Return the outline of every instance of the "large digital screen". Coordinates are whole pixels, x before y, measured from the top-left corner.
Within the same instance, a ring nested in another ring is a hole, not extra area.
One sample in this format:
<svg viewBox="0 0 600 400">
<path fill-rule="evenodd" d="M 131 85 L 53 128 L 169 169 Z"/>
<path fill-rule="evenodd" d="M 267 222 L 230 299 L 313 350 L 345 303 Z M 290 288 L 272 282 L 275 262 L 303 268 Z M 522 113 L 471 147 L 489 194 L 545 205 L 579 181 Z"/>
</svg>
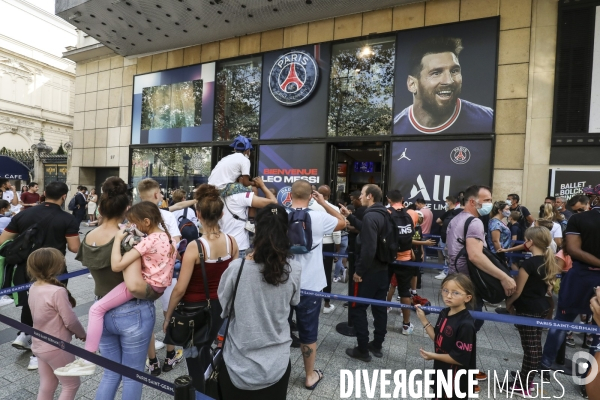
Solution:
<svg viewBox="0 0 600 400">
<path fill-rule="evenodd" d="M 318 187 L 326 183 L 326 144 L 285 144 L 283 145 L 261 145 L 259 148 L 259 174 L 268 188 L 275 188 L 277 192 L 277 196 L 279 203 L 287 207 L 291 206 L 291 198 L 290 194 L 292 184 L 297 180 L 303 179 Z"/>
<path fill-rule="evenodd" d="M 396 43 L 395 90 L 393 134 L 397 135 L 490 133 L 494 131 L 494 117 L 499 19 L 494 18 L 478 20 L 398 32 Z"/>
<path fill-rule="evenodd" d="M 492 177 L 493 165 L 493 147 L 492 140 L 438 140 L 434 141 L 395 142 L 392 144 L 391 171 L 389 189 L 399 189 L 404 197 L 405 204 L 412 204 L 419 198 L 423 198 L 437 219 L 444 211 L 445 197 L 450 195 L 455 196 L 461 191 L 474 184 L 490 186 Z M 434 157 L 436 162 L 431 162 Z"/>
<path fill-rule="evenodd" d="M 202 142 L 208 142 L 212 140 L 213 134 L 215 63 L 208 63 L 135 76 L 134 80 L 132 118 L 132 144 L 156 144 Z"/>
</svg>

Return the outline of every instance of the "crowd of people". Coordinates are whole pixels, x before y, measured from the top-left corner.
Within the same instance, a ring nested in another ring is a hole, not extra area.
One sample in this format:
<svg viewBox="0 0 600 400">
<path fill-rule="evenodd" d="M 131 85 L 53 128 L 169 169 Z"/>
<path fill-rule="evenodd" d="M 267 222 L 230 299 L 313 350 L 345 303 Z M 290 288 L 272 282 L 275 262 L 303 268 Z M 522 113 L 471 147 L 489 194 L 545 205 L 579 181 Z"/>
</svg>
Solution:
<svg viewBox="0 0 600 400">
<path fill-rule="evenodd" d="M 485 273 L 500 286 L 506 304 L 496 312 L 534 318 L 597 323 L 592 316 L 600 312 L 594 287 L 600 286 L 600 185 L 570 199 L 547 197 L 536 220 L 515 193 L 494 203 L 490 187 L 472 186 L 455 196 L 446 197 L 446 212 L 436 219 L 422 198 L 409 205 L 395 188 L 384 195 L 375 184 L 366 184 L 360 192 L 351 193 L 349 203 L 335 205 L 329 202 L 331 191 L 326 184 L 315 189 L 302 179 L 291 186 L 291 207 L 283 208 L 260 177 L 250 179 L 251 140 L 239 137 L 233 144 L 234 153 L 218 162 L 207 182 L 194 189 L 192 201 L 183 190 L 175 190 L 167 205 L 157 181 L 145 178 L 135 188 L 141 201 L 133 204 L 133 188 L 116 176 L 103 182 L 100 196 L 80 185 L 70 214 L 63 210 L 69 187 L 61 182 L 48 182 L 41 198 L 33 181 L 19 199 L 13 185 L 0 179 L 0 250 L 37 225 L 41 227 L 36 248 L 24 262 L 5 266 L 3 288 L 33 281 L 31 289 L 11 298 L 21 309 L 21 322 L 69 343 L 74 337 L 85 342 L 85 349 L 131 368 L 157 376 L 185 360 L 194 388 L 203 394 L 208 388 L 204 373 L 219 350 L 224 358 L 217 381 L 224 399 L 285 399 L 291 372 L 290 347 L 300 347 L 304 364 L 304 387 L 313 391 L 326 375 L 324 370 L 315 368 L 320 313 L 331 314 L 337 305 L 328 299 L 302 294 L 301 290 L 331 293 L 333 282 L 352 281 L 350 296 L 390 301 L 396 292 L 401 303 L 416 306 L 416 318 L 435 345 L 419 354 L 440 372 L 478 369 L 476 353 L 477 334 L 485 321 L 474 319 L 467 310 L 482 311 L 488 294 L 483 292 L 472 275 L 473 267 Z M 33 352 L 27 369 L 38 369 L 40 378 L 38 400 L 53 399 L 60 382 L 62 400 L 75 399 L 81 376 L 96 374 L 96 365 L 19 331 L 12 347 Z M 559 362 L 565 346 L 575 346 L 572 333 L 552 328 L 542 344 L 542 328 L 517 325 L 524 354 L 521 369 L 512 373 L 511 389 L 519 396 L 531 396 L 537 371 L 565 369 Z M 349 357 L 366 362 L 382 355 L 388 327 L 388 307 L 353 303 L 345 305 L 356 334 L 356 345 L 345 350 Z M 91 272 L 95 298 L 85 330 L 73 311 L 76 302 L 67 289 L 68 282 L 56 279 L 66 271 L 65 251 L 69 250 Z M 444 308 L 435 322 L 420 308 L 431 303 L 418 294 L 422 270 L 400 264 L 404 261 L 424 262 L 431 246 L 440 247 L 446 269 L 437 276 Z M 121 382 L 123 399 L 141 399 L 142 383 L 104 368 L 95 399 L 114 399 Z M 174 321 L 182 316 L 201 314 L 206 322 L 182 344 L 175 339 Z M 163 303 L 165 343 L 155 339 L 156 301 Z M 402 310 L 402 334 L 409 335 L 415 331 L 409 307 Z M 80 238 L 80 226 L 85 217 L 97 226 Z M 592 335 L 582 344 L 594 352 L 598 336 Z M 367 311 L 371 307 L 374 331 L 370 335 Z M 432 227 L 441 226 L 441 239 L 431 235 Z M 166 352 L 161 362 L 157 353 L 166 343 Z M 517 259 L 510 256 L 518 251 L 528 255 Z M 514 278 L 506 272 L 510 267 L 517 271 Z M 466 374 L 459 387 L 467 389 Z M 488 378 L 481 369 L 476 379 Z M 332 254 L 348 253 L 347 259 Z M 395 247 L 386 245 L 394 237 Z M 23 206 L 17 214 L 12 207 Z"/>
</svg>

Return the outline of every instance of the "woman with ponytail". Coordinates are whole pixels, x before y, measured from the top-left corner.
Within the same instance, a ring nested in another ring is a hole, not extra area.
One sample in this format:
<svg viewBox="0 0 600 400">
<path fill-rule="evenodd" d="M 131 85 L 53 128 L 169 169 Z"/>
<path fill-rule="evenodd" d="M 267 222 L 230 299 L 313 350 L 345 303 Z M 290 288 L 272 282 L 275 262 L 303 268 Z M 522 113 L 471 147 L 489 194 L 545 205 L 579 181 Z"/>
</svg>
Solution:
<svg viewBox="0 0 600 400">
<path fill-rule="evenodd" d="M 519 316 L 531 317 L 540 319 L 545 317 L 550 307 L 545 294 L 552 290 L 556 277 L 560 270 L 551 247 L 552 237 L 550 230 L 544 227 L 538 226 L 526 229 L 524 247 L 533 254 L 531 258 L 524 260 L 520 266 L 516 279 L 517 288 L 515 293 L 506 300 L 506 306 L 509 311 Z M 519 331 L 524 354 L 521 369 L 518 378 L 514 372 L 515 381 L 509 384 L 509 390 L 514 389 L 516 394 L 528 396 L 533 388 L 533 380 L 541 365 L 542 356 L 541 335 L 542 328 L 520 325 L 516 325 Z"/>
<path fill-rule="evenodd" d="M 300 300 L 301 265 L 293 260 L 289 251 L 290 243 L 287 235 L 288 227 L 288 215 L 284 207 L 272 204 L 259 210 L 255 220 L 254 251 L 242 260 L 233 261 L 223 275 L 217 291 L 223 309 L 222 317 L 230 317 L 230 323 L 223 347 L 225 367 L 220 371 L 219 382 L 223 398 L 252 400 L 257 399 L 267 399 L 274 400 L 285 399 L 291 370 L 290 355 L 291 334 L 288 319 L 291 307 L 297 305 Z M 232 303 L 236 282 L 240 269 L 242 269 L 234 304 Z"/>
<path fill-rule="evenodd" d="M 63 272 L 66 261 L 61 252 L 53 248 L 41 248 L 31 253 L 27 261 L 27 272 L 34 283 L 30 289 L 28 301 L 33 318 L 33 327 L 65 342 L 70 343 L 74 334 L 77 339 L 85 341 L 86 333 L 73 310 L 76 304 L 75 300 L 63 284 L 56 277 Z M 80 385 L 80 377 L 56 377 L 54 373 L 55 369 L 62 367 L 74 361 L 75 357 L 67 352 L 40 340 L 33 336 L 31 349 L 38 359 L 38 367 L 40 382 L 37 400 L 52 400 L 60 381 L 62 390 L 59 400 L 73 400 Z"/>
<path fill-rule="evenodd" d="M 183 307 L 196 308 L 207 305 L 209 299 L 212 313 L 212 330 L 210 334 L 211 343 L 216 338 L 223 321 L 220 316 L 222 311 L 217 294 L 217 290 L 222 275 L 233 260 L 238 258 L 238 245 L 232 236 L 223 233 L 220 229 L 219 222 L 223 215 L 224 205 L 220 198 L 220 194 L 216 187 L 208 184 L 202 184 L 197 189 L 195 193 L 197 216 L 203 228 L 203 237 L 188 244 L 183 258 L 179 277 L 170 297 L 168 309 L 165 316 L 164 329 L 165 331 L 176 307 L 181 302 Z M 204 392 L 204 373 L 210 361 L 210 346 L 199 348 L 185 349 L 184 355 L 186 359 L 189 374 L 197 391 Z M 203 255 L 209 291 L 209 298 L 206 296 L 201 266 L 201 255 Z"/>
</svg>

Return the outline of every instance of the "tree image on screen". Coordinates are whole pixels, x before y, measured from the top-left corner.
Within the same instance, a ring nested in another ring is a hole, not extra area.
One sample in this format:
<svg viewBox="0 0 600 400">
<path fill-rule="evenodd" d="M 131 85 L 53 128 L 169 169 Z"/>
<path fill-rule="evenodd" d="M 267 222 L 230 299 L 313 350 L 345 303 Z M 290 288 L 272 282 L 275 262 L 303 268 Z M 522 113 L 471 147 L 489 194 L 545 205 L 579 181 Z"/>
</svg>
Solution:
<svg viewBox="0 0 600 400">
<path fill-rule="evenodd" d="M 216 89 L 214 129 L 214 140 L 231 140 L 239 135 L 258 139 L 259 127 L 261 88 L 261 64 L 260 60 L 253 59 L 246 63 L 233 65 L 226 65 L 216 73 Z"/>
<path fill-rule="evenodd" d="M 392 108 L 395 53 L 394 38 L 379 44 L 369 44 L 364 41 L 334 46 L 332 54 L 329 102 L 328 136 L 363 136 L 390 135 L 393 117 Z"/>
<path fill-rule="evenodd" d="M 142 90 L 142 103 L 141 130 L 177 128 L 199 126 L 201 122 L 202 102 L 203 84 L 202 80 L 197 80 L 158 86 L 147 87 Z"/>
</svg>

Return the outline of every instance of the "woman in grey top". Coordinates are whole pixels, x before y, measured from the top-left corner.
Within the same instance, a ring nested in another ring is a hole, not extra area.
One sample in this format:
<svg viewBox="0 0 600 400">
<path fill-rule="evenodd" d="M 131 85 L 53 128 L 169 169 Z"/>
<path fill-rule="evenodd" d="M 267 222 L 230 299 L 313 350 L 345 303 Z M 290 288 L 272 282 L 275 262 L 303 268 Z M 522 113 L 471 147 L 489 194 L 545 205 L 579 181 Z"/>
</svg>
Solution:
<svg viewBox="0 0 600 400">
<path fill-rule="evenodd" d="M 301 265 L 294 261 L 289 253 L 290 243 L 287 235 L 288 225 L 287 211 L 279 205 L 270 205 L 259 210 L 255 222 L 256 231 L 253 252 L 246 256 L 236 295 L 234 310 L 230 312 L 236 279 L 242 263 L 239 259 L 232 262 L 221 278 L 218 290 L 218 297 L 223 309 L 222 317 L 230 317 L 229 332 L 224 344 L 224 359 L 226 367 L 221 373 L 219 380 L 223 398 L 230 399 L 267 399 L 272 400 L 285 399 L 291 370 L 290 357 L 291 338 L 288 318 L 291 307 L 298 304 L 300 300 L 300 287 Z"/>
</svg>

